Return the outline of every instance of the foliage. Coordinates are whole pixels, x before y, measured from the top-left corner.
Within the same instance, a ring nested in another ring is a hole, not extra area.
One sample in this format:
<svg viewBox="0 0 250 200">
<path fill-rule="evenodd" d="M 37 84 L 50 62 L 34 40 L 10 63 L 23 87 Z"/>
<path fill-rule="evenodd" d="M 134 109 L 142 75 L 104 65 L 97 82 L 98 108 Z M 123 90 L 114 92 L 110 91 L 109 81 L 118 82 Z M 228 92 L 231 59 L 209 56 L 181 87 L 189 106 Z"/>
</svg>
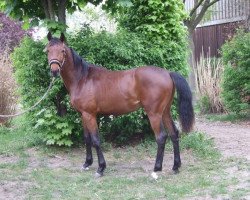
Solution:
<svg viewBox="0 0 250 200">
<path fill-rule="evenodd" d="M 0 56 L 0 114 L 3 115 L 13 114 L 16 110 L 17 96 L 15 92 L 17 86 L 13 76 L 13 71 L 9 56 L 9 52 L 6 50 L 7 51 L 1 53 Z M 3 124 L 8 125 L 8 122 L 12 119 L 8 118 L 1 118 L 0 116 L 0 125 Z"/>
<path fill-rule="evenodd" d="M 47 64 L 46 54 L 42 53 L 45 45 L 41 42 L 36 42 L 29 38 L 25 38 L 22 42 L 20 47 L 16 48 L 12 56 L 14 67 L 15 65 L 15 73 L 18 83 L 23 87 L 20 87 L 20 92 L 22 96 L 22 102 L 25 108 L 29 107 L 35 103 L 41 96 L 46 90 L 50 80 L 50 70 Z M 51 91 L 45 101 L 38 105 L 28 116 L 29 121 L 33 123 L 34 127 L 40 132 L 42 132 L 44 136 L 44 140 L 48 144 L 65 145 L 70 146 L 72 143 L 71 139 L 79 134 L 79 130 L 81 126 L 81 123 L 76 113 L 71 109 L 67 99 L 65 97 L 64 102 L 68 109 L 68 112 L 64 119 L 57 115 L 55 105 L 56 99 L 56 95 L 60 90 L 60 94 L 65 96 L 66 92 L 63 90 L 63 86 L 62 82 L 59 78 L 54 84 Z"/>
<path fill-rule="evenodd" d="M 80 55 L 83 55 L 86 60 L 105 67 L 111 70 L 120 70 L 133 68 L 138 66 L 149 65 L 161 66 L 172 71 L 179 71 L 182 75 L 187 75 L 187 70 L 185 60 L 186 52 L 179 46 L 171 42 L 160 44 L 153 44 L 152 42 L 140 37 L 140 34 L 133 33 L 129 33 L 125 31 L 120 31 L 115 34 L 104 32 L 95 34 L 88 29 L 85 29 L 69 39 L 69 44 L 71 44 Z M 100 127 L 102 134 L 105 138 L 109 138 L 113 141 L 124 144 L 130 137 L 135 136 L 135 133 L 146 133 L 151 132 L 147 118 L 142 110 L 140 110 L 131 114 L 118 117 L 104 117 L 100 118 Z M 173 114 L 176 119 L 176 111 L 174 106 Z M 84 43 L 79 43 L 79 41 L 84 41 Z"/>
<path fill-rule="evenodd" d="M 71 14 L 77 10 L 80 10 L 86 6 L 88 2 L 97 5 L 103 1 L 101 0 L 69 0 L 71 1 L 63 0 L 18 0 L 20 1 L 12 0 L 4 0 L 0 2 L 0 11 L 4 12 L 14 18 L 24 22 L 23 28 L 27 29 L 31 26 L 35 26 L 39 25 L 39 22 L 43 21 L 47 28 L 49 28 L 53 32 L 58 31 L 65 31 L 67 26 L 66 27 L 65 19 L 66 11 Z"/>
<path fill-rule="evenodd" d="M 225 105 L 228 110 L 234 112 L 238 113 L 243 112 L 248 112 L 250 108 L 250 81 L 249 83 L 250 77 L 250 33 L 244 33 L 243 31 L 239 31 L 232 40 L 226 43 L 222 48 L 223 59 L 225 67 L 223 78 L 222 89 L 223 89 L 222 93 L 222 97 Z"/>
<path fill-rule="evenodd" d="M 134 32 L 134 31 L 145 35 L 149 38 L 155 42 L 158 41 L 172 41 L 178 44 L 183 45 L 184 36 L 186 33 L 185 29 L 183 25 L 183 21 L 185 17 L 185 13 L 183 8 L 183 4 L 181 1 L 171 0 L 166 1 L 156 0 L 147 0 L 149 1 L 141 0 L 132 0 L 133 6 L 127 7 L 129 8 L 124 9 L 124 14 L 117 20 L 120 22 L 120 26 L 126 28 L 130 31 Z"/>
<path fill-rule="evenodd" d="M 213 6 L 214 5 L 221 0 L 196 0 L 192 6 L 189 10 L 188 17 L 184 20 L 184 24 L 188 27 L 189 33 L 192 33 L 195 29 L 198 24 L 203 20 L 203 21 L 210 17 Z M 185 0 L 183 0 L 183 1 L 185 5 Z M 216 10 L 215 8 L 214 10 Z M 203 19 L 204 18 L 206 19 Z"/>
<path fill-rule="evenodd" d="M 219 158 L 220 156 L 219 152 L 214 148 L 214 142 L 203 133 L 199 132 L 194 132 L 187 135 L 183 135 L 181 136 L 180 145 L 182 149 L 190 149 L 197 155 L 202 158 L 210 159 Z"/>
<path fill-rule="evenodd" d="M 30 33 L 21 29 L 21 23 L 16 22 L 7 17 L 2 13 L 0 13 L 0 69 L 0 114 L 13 114 L 16 108 L 17 96 L 15 92 L 17 86 L 13 76 L 13 72 L 12 63 L 11 64 L 9 53 L 18 45 L 20 41 L 25 35 Z M 6 126 L 10 122 L 10 118 L 1 118 L 0 123 L 4 123 Z"/>
<path fill-rule="evenodd" d="M 4 11 L 9 15 L 14 18 L 16 18 L 22 20 L 30 19 L 38 21 L 38 20 L 42 20 L 46 19 L 46 13 L 44 12 L 44 8 L 43 1 L 37 0 L 22 0 L 18 1 L 12 0 L 5 0 L 1 2 L 0 6 L 0 10 Z M 97 5 L 102 1 L 100 0 L 71 0 L 66 2 L 66 8 L 69 13 L 72 13 L 77 10 L 80 9 L 84 8 L 88 2 L 93 3 L 91 4 Z M 60 4 L 58 0 L 50 2 L 54 5 L 51 6 L 55 9 L 53 12 L 58 11 L 59 9 Z"/>
<path fill-rule="evenodd" d="M 4 53 L 6 51 L 11 51 L 15 48 L 14 47 L 18 45 L 21 40 L 28 32 L 24 31 L 21 27 L 21 23 L 16 22 L 7 17 L 2 13 L 0 13 L 0 45 L 1 43 L 0 53 Z"/>
</svg>

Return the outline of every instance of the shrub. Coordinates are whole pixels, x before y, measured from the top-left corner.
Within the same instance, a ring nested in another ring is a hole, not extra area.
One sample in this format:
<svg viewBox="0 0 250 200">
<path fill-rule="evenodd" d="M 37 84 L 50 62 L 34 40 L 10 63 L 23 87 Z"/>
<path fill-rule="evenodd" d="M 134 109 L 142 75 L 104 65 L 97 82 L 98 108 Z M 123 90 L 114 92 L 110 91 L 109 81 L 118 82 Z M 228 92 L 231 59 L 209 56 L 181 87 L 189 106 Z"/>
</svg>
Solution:
<svg viewBox="0 0 250 200">
<path fill-rule="evenodd" d="M 155 43 L 160 41 L 167 42 L 173 41 L 177 44 L 185 46 L 183 44 L 185 37 L 186 32 L 183 23 L 184 18 L 186 17 L 182 2 L 174 0 L 163 1 L 159 0 L 131 0 L 133 5 L 124 9 L 124 13 L 121 15 L 119 15 L 118 21 L 120 26 L 127 29 L 132 32 L 136 32 L 143 36 L 141 37 L 146 37 Z"/>
<path fill-rule="evenodd" d="M 112 34 L 104 31 L 100 33 L 93 33 L 89 28 L 84 28 L 81 32 L 68 38 L 68 44 L 73 48 L 88 62 L 104 66 L 113 70 L 127 69 L 146 64 L 162 66 L 168 69 L 174 70 L 186 75 L 187 69 L 185 63 L 185 57 L 186 53 L 183 48 L 175 43 L 171 42 L 159 45 L 154 45 L 150 42 L 140 37 L 136 34 L 122 31 L 116 34 Z M 75 138 L 78 138 L 81 131 L 81 121 L 79 115 L 70 107 L 68 97 L 61 81 L 58 79 L 55 84 L 47 99 L 38 106 L 35 111 L 30 113 L 29 117 L 39 131 L 44 133 L 46 144 L 67 145 L 71 145 Z M 47 62 L 46 54 L 42 53 L 44 46 L 42 42 L 36 41 L 26 38 L 22 43 L 20 47 L 16 49 L 13 55 L 13 59 L 15 66 L 17 79 L 22 87 L 21 92 L 24 106 L 30 106 L 40 97 L 42 93 L 46 91 L 50 79 L 49 75 L 50 71 Z M 100 129 L 104 138 L 111 137 L 107 135 L 110 133 L 112 138 L 121 143 L 131 136 L 136 132 L 141 132 L 149 129 L 149 124 L 144 120 L 145 116 L 141 110 L 131 114 L 119 117 L 103 117 L 99 118 Z M 66 106 L 68 111 L 65 117 L 59 117 L 56 113 L 55 104 L 56 100 L 54 95 L 60 92 L 63 102 Z"/>
<path fill-rule="evenodd" d="M 223 76 L 222 89 L 223 89 L 222 93 L 222 97 L 225 105 L 228 110 L 236 113 L 245 112 L 249 111 L 250 97 L 250 65 L 250 33 L 245 33 L 242 31 L 238 31 L 234 38 L 226 43 L 222 48 L 222 52 L 225 68 Z"/>
<path fill-rule="evenodd" d="M 5 115 L 9 114 L 13 114 L 16 108 L 17 96 L 15 93 L 16 87 L 17 89 L 16 83 L 13 77 L 13 70 L 12 65 L 9 54 L 20 42 L 24 35 L 29 33 L 21 29 L 21 23 L 13 21 L 4 14 L 0 12 L 0 113 Z M 11 118 L 0 118 L 0 124 L 9 125 Z"/>
<path fill-rule="evenodd" d="M 0 13 L 0 43 L 1 47 L 0 49 L 0 53 L 4 53 L 4 51 L 12 51 L 16 45 L 17 46 L 20 42 L 21 40 L 28 32 L 23 30 L 21 26 L 23 25 L 19 22 L 16 22 L 12 20 L 4 14 L 2 13 Z"/>
<path fill-rule="evenodd" d="M 221 81 L 221 77 L 223 72 L 223 67 L 222 62 L 220 58 L 204 58 L 204 55 L 202 55 L 200 61 L 199 61 L 194 69 L 195 78 L 196 82 L 197 89 L 196 90 L 198 94 L 199 99 L 198 104 L 197 104 L 199 108 L 201 113 L 220 113 L 224 111 L 224 109 L 220 95 L 221 93 L 221 89 L 220 85 Z"/>
<path fill-rule="evenodd" d="M 75 120 L 79 118 L 76 113 L 71 109 L 66 97 L 65 98 L 66 92 L 63 88 L 62 80 L 57 79 L 54 84 L 47 98 L 38 105 L 32 112 L 28 113 L 27 117 L 37 130 L 39 132 L 43 133 L 46 144 L 51 145 L 53 144 L 58 145 L 65 145 L 69 146 L 72 145 L 72 138 L 77 136 L 72 133 L 78 133 L 81 124 L 80 120 Z M 17 47 L 12 55 L 12 59 L 15 67 L 15 74 L 18 82 L 21 86 L 20 91 L 24 108 L 30 107 L 41 98 L 41 95 L 46 91 L 50 81 L 50 70 L 47 61 L 46 53 L 42 53 L 45 45 L 41 42 L 36 42 L 29 38 L 25 38 L 18 49 Z M 60 90 L 60 94 L 64 97 L 63 101 L 68 108 L 68 112 L 65 118 L 59 117 L 56 110 L 56 95 Z"/>
<path fill-rule="evenodd" d="M 7 49 L 6 51 L 2 52 L 0 56 L 0 114 L 5 115 L 12 114 L 15 112 L 17 99 L 15 92 L 17 86 L 13 76 L 12 67 Z M 9 118 L 1 118 L 0 116 L 0 124 L 6 124 L 9 120 Z"/>
</svg>

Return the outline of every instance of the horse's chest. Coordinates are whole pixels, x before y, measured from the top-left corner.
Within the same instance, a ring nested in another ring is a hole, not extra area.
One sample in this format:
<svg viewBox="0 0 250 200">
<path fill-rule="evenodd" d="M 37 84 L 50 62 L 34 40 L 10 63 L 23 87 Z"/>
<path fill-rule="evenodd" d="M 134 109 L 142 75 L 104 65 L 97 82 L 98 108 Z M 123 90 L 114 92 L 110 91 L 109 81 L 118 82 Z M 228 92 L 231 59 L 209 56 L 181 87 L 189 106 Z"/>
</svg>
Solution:
<svg viewBox="0 0 250 200">
<path fill-rule="evenodd" d="M 94 111 L 96 108 L 96 104 L 94 96 L 91 92 L 87 93 L 89 94 L 87 95 L 82 92 L 80 94 L 80 92 L 76 94 L 75 94 L 70 97 L 70 101 L 73 108 L 80 112 L 85 111 Z"/>
</svg>

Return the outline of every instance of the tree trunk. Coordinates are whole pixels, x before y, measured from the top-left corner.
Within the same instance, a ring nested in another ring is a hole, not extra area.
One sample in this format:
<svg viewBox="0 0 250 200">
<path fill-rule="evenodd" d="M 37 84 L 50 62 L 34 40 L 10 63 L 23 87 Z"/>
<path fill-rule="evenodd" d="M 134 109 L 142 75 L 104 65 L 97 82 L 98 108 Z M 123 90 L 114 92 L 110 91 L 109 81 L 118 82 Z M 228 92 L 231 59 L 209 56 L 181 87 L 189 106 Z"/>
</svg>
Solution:
<svg viewBox="0 0 250 200">
<path fill-rule="evenodd" d="M 66 25 L 66 4 L 67 0 L 61 0 L 59 1 L 58 12 L 58 21 Z"/>
<path fill-rule="evenodd" d="M 56 94 L 55 99 L 55 103 L 54 101 L 57 110 L 57 114 L 62 117 L 65 115 L 66 115 L 67 111 L 67 110 L 66 106 L 62 103 L 62 101 L 65 95 L 62 95 L 60 94 L 64 92 L 60 91 Z"/>
<path fill-rule="evenodd" d="M 47 0 L 48 6 L 48 10 L 50 17 L 49 19 L 53 20 L 54 22 L 55 20 L 55 14 L 53 6 L 53 4 L 52 0 Z"/>
<path fill-rule="evenodd" d="M 193 93 L 193 101 L 195 104 L 196 100 L 196 92 L 195 94 L 196 88 L 196 83 L 195 79 L 194 68 L 196 67 L 195 58 L 195 49 L 193 37 L 194 30 L 193 29 L 189 29 L 188 32 L 188 41 L 189 49 L 191 50 L 188 61 L 190 71 L 189 76 L 188 78 L 192 93 Z"/>
<path fill-rule="evenodd" d="M 41 4 L 42 4 L 44 10 L 45 16 L 47 19 L 50 19 L 50 14 L 49 14 L 47 0 L 41 0 Z"/>
<path fill-rule="evenodd" d="M 58 9 L 58 22 L 62 23 L 62 24 L 66 25 L 66 4 L 67 0 L 59 0 Z M 63 116 L 67 113 L 67 111 L 66 107 L 62 102 L 63 98 L 62 94 L 61 96 L 62 91 L 58 91 L 60 92 L 56 95 L 56 103 L 57 111 L 58 115 L 62 117 Z M 66 31 L 66 27 L 65 25 L 65 30 L 63 31 Z M 65 88 L 61 89 L 64 90 L 65 90 Z"/>
<path fill-rule="evenodd" d="M 246 29 L 249 33 L 250 31 L 250 14 L 249 14 L 246 21 Z"/>
</svg>

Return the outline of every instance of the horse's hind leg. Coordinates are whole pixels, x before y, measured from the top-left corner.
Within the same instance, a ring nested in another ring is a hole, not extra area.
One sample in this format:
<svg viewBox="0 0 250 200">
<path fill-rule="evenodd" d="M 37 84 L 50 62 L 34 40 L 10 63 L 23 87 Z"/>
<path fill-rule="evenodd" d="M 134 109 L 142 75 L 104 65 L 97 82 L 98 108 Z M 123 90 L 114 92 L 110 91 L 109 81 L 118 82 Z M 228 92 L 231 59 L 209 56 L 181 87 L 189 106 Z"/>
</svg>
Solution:
<svg viewBox="0 0 250 200">
<path fill-rule="evenodd" d="M 162 169 L 162 165 L 164 154 L 165 145 L 167 137 L 167 135 L 164 129 L 164 127 L 162 121 L 162 116 L 159 114 L 152 114 L 148 113 L 148 118 L 149 116 L 150 123 L 155 135 L 157 144 L 158 146 L 156 160 L 154 168 L 154 172 L 161 171 Z"/>
<path fill-rule="evenodd" d="M 172 168 L 174 172 L 178 172 L 178 170 L 181 165 L 180 153 L 179 146 L 179 132 L 174 123 L 171 116 L 170 111 L 169 109 L 165 109 L 163 115 L 163 122 L 166 129 L 167 127 L 168 133 L 169 135 L 173 144 L 174 154 L 174 163 L 173 168 Z"/>
</svg>

